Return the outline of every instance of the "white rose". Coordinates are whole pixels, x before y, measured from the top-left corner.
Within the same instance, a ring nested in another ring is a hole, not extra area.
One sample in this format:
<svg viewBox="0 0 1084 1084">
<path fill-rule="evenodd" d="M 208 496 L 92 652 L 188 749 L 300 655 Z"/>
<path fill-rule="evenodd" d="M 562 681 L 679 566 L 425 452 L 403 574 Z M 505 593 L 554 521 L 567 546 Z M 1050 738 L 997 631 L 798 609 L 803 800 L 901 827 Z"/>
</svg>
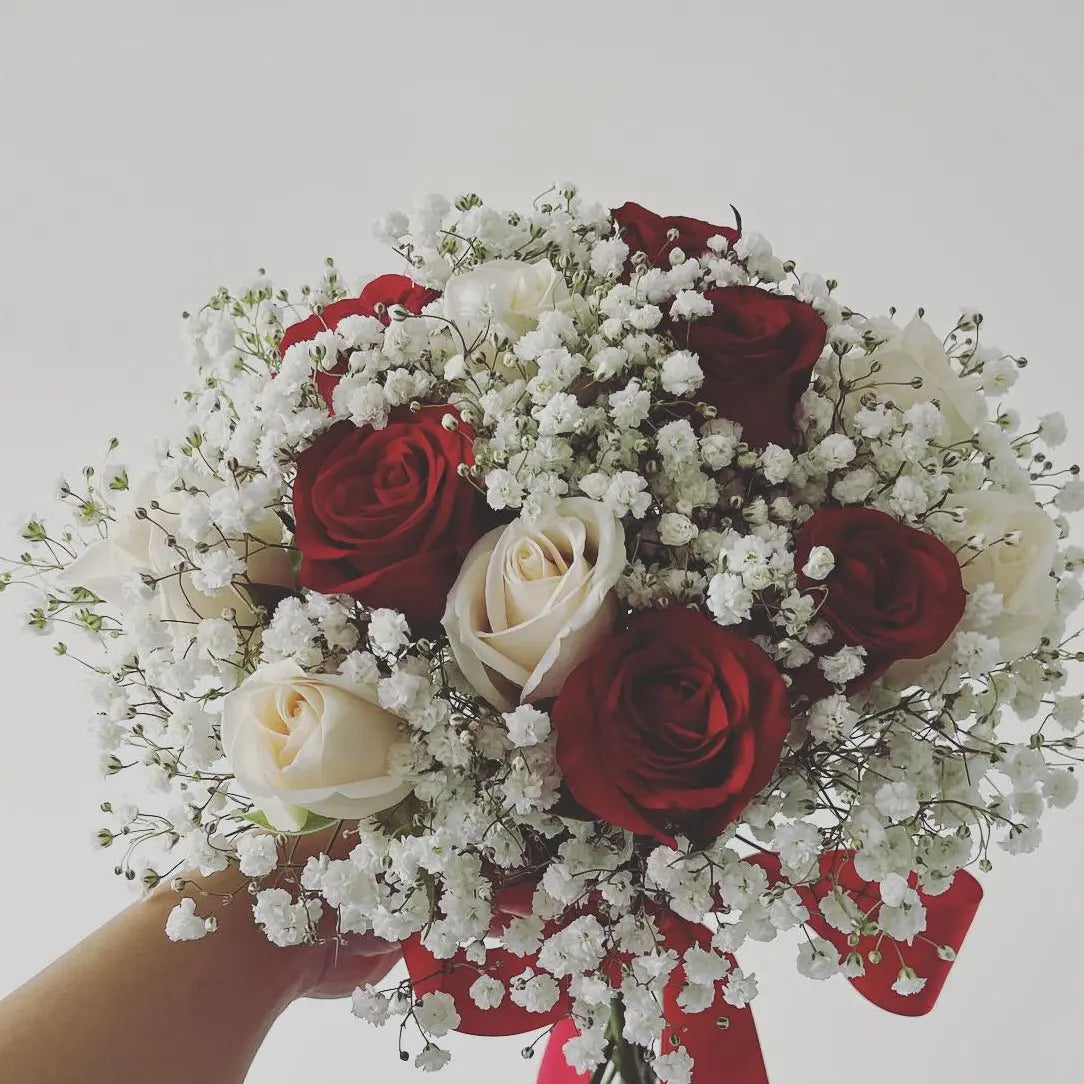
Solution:
<svg viewBox="0 0 1084 1084">
<path fill-rule="evenodd" d="M 963 583 L 969 594 L 986 584 L 1003 600 L 999 614 L 980 622 L 968 612 L 955 632 L 977 632 L 997 639 L 999 661 L 1008 662 L 1022 657 L 1038 646 L 1044 631 L 1056 615 L 1056 582 L 1051 574 L 1057 551 L 1057 531 L 1049 515 L 1028 497 L 1004 491 L 987 490 L 949 495 L 944 510 L 961 509 L 967 520 L 957 533 L 961 539 L 982 536 L 985 547 L 977 552 L 966 545 L 958 550 Z M 897 663 L 887 674 L 892 683 L 914 684 L 928 667 L 951 660 L 955 647 L 955 635 L 936 654 L 925 659 Z M 1003 541 L 1010 533 L 1019 537 L 1015 543 Z"/>
<path fill-rule="evenodd" d="M 984 401 L 976 389 L 953 371 L 941 341 L 925 321 L 916 315 L 903 330 L 868 356 L 850 359 L 846 376 L 854 380 L 866 372 L 874 360 L 881 366 L 863 385 L 870 383 L 880 398 L 891 400 L 902 412 L 916 404 L 937 400 L 946 426 L 946 438 L 949 443 L 970 440 L 987 416 Z M 857 409 L 858 395 L 847 398 L 850 405 Z M 921 378 L 921 386 L 916 388 L 911 385 L 916 378 Z"/>
<path fill-rule="evenodd" d="M 67 584 L 85 587 L 121 613 L 132 609 L 131 580 L 147 573 L 157 581 L 146 606 L 162 620 L 185 622 L 220 616 L 227 607 L 236 611 L 238 624 L 251 625 L 256 619 L 250 599 L 232 584 L 208 594 L 196 589 L 191 563 L 179 572 L 184 557 L 167 543 L 168 538 L 182 536 L 182 512 L 194 498 L 184 492 L 161 488 L 152 471 L 139 480 L 117 505 L 115 521 L 110 525 L 108 537 L 93 543 L 66 569 L 61 579 Z M 229 549 L 246 562 L 248 577 L 255 583 L 293 587 L 295 578 L 288 551 L 280 547 L 285 535 L 279 518 L 267 509 L 250 527 L 251 537 L 212 541 L 209 548 Z M 199 478 L 197 485 L 207 493 L 215 489 L 215 481 Z M 136 517 L 137 508 L 147 509 L 147 518 Z"/>
<path fill-rule="evenodd" d="M 977 554 L 966 548 L 959 552 L 964 585 L 969 592 L 985 583 L 990 583 L 1003 600 L 1002 613 L 979 630 L 1000 641 L 1002 661 L 1011 661 L 1027 654 L 1038 646 L 1043 632 L 1056 614 L 1056 583 L 1051 574 L 1057 551 L 1057 532 L 1051 517 L 1027 496 L 1001 491 L 986 490 L 977 492 L 950 495 L 945 507 L 962 509 L 966 517 L 967 536 L 982 535 L 987 547 Z M 1011 534 L 1019 534 L 1019 541 L 1011 544 L 1000 540 Z"/>
<path fill-rule="evenodd" d="M 624 532 L 620 521 L 602 504 L 583 496 L 562 500 L 553 512 L 532 523 L 522 519 L 488 533 L 472 548 L 449 595 L 444 624 L 456 662 L 474 689 L 502 711 L 511 711 L 516 703 L 556 696 L 568 674 L 612 632 L 618 608 L 613 589 L 626 564 Z"/>
<path fill-rule="evenodd" d="M 539 316 L 544 311 L 567 308 L 572 301 L 563 275 L 546 259 L 531 263 L 517 260 L 499 259 L 484 263 L 472 270 L 453 276 L 446 285 L 443 296 L 444 315 L 463 329 L 479 334 L 488 325 L 500 325 L 516 338 L 535 327 Z"/>
<path fill-rule="evenodd" d="M 397 805 L 411 792 L 412 786 L 388 772 L 389 751 L 400 739 L 400 719 L 378 705 L 376 689 L 356 684 L 337 674 L 308 674 L 291 659 L 261 666 L 222 701 L 222 744 L 239 785 L 258 803 L 272 827 L 295 832 L 305 823 L 306 811 L 337 819 L 360 819 Z"/>
</svg>

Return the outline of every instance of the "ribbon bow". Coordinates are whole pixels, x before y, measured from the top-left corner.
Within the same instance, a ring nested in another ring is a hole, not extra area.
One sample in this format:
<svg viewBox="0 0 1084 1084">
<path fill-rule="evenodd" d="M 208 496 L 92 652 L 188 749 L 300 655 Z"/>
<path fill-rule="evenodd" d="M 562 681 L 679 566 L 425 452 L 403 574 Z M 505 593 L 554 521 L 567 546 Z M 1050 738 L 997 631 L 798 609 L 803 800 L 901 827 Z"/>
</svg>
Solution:
<svg viewBox="0 0 1084 1084">
<path fill-rule="evenodd" d="M 878 888 L 861 878 L 854 866 L 854 851 L 832 851 L 821 855 L 819 881 L 796 887 L 810 916 L 807 924 L 844 956 L 857 950 L 865 961 L 865 973 L 849 980 L 860 995 L 873 1004 L 897 1015 L 920 1016 L 933 1009 L 953 963 L 938 951 L 943 947 L 959 951 L 982 897 L 981 885 L 965 870 L 957 873 L 950 888 L 937 896 L 918 892 L 927 914 L 925 932 L 906 949 L 907 965 L 927 981 L 920 992 L 905 997 L 892 989 L 901 967 L 895 950 L 869 960 L 879 937 L 860 934 L 856 945 L 824 920 L 818 903 L 836 887 L 850 897 L 867 914 L 881 902 Z M 477 1035 L 512 1035 L 553 1027 L 540 1067 L 538 1084 L 589 1084 L 589 1075 L 578 1073 L 564 1060 L 563 1045 L 578 1033 L 570 1017 L 571 1002 L 564 986 L 556 1004 L 545 1013 L 530 1012 L 506 999 L 497 1009 L 479 1010 L 467 991 L 481 972 L 507 980 L 538 964 L 536 955 L 517 956 L 504 949 L 488 950 L 484 966 L 472 965 L 462 950 L 450 960 L 441 961 L 424 947 L 418 934 L 404 944 L 404 957 L 417 995 L 440 990 L 453 996 L 461 1021 L 457 1031 Z M 719 988 L 713 1005 L 700 1013 L 686 1013 L 677 1001 L 686 981 L 680 962 L 668 979 L 662 1004 L 667 1027 L 662 1037 L 664 1051 L 680 1043 L 694 1059 L 693 1084 L 769 1084 L 752 1011 L 727 1005 Z M 656 918 L 666 947 L 681 956 L 694 944 L 707 949 L 713 936 L 708 928 L 667 911 Z M 530 915 L 534 883 L 526 882 L 503 889 L 495 901 L 493 933 L 500 933 L 513 918 Z M 772 883 L 781 880 L 781 865 L 776 855 L 762 854 L 746 860 L 763 868 Z M 545 928 L 544 937 L 557 932 L 563 924 L 554 921 Z"/>
</svg>

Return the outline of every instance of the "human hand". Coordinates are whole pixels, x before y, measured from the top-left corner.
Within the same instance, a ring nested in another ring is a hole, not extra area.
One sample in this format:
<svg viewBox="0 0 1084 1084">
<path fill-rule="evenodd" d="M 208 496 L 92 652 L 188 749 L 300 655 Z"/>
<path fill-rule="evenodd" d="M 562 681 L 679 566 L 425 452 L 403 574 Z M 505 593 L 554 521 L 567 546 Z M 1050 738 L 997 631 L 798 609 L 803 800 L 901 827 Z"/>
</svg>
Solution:
<svg viewBox="0 0 1084 1084">
<path fill-rule="evenodd" d="M 358 986 L 379 983 L 401 958 L 401 946 L 368 933 L 337 934 L 335 910 L 325 906 L 316 931 L 319 943 L 282 947 L 269 943 L 252 916 L 247 878 L 233 867 L 207 877 L 185 873 L 183 895 L 197 894 L 201 915 L 214 915 L 220 929 L 208 940 L 223 936 L 244 939 L 273 975 L 288 1001 L 301 997 L 329 999 L 349 996 Z M 325 853 L 335 860 L 347 857 L 351 848 L 341 821 L 320 831 L 290 838 L 280 853 L 290 867 L 268 876 L 263 883 L 265 887 L 286 887 L 296 893 L 296 879 L 309 858 Z"/>
<path fill-rule="evenodd" d="M 342 944 L 334 942 L 325 945 L 322 966 L 318 972 L 313 971 L 313 979 L 299 996 L 314 998 L 339 998 L 349 996 L 358 986 L 378 985 L 401 959 L 401 946 L 387 942 L 370 934 L 348 934 Z"/>
<path fill-rule="evenodd" d="M 328 999 L 348 996 L 359 986 L 380 983 L 401 958 L 401 945 L 384 940 L 371 933 L 352 933 L 337 936 L 335 912 L 326 906 L 317 933 L 326 942 L 322 945 L 312 947 L 317 961 L 306 967 L 306 984 L 300 996 Z M 292 861 L 303 863 L 311 856 L 325 854 L 334 859 L 347 858 L 351 847 L 343 832 L 343 823 L 339 822 L 323 830 L 300 837 Z"/>
<path fill-rule="evenodd" d="M 152 1077 L 159 1084 L 189 1084 L 193 1079 L 241 1084 L 262 1041 L 280 1013 L 297 997 L 342 997 L 359 985 L 380 982 L 400 956 L 400 948 L 369 935 L 337 936 L 335 911 L 326 907 L 314 942 L 285 948 L 272 944 L 253 919 L 250 880 L 234 865 L 207 877 L 187 873 L 131 905 L 0 1004 L 0 1080 L 45 1084 L 94 1084 Z M 326 853 L 342 859 L 350 850 L 339 826 L 317 835 L 290 838 L 280 850 L 281 868 L 263 881 L 269 888 L 276 882 L 296 896 L 300 873 L 310 856 Z M 171 941 L 163 931 L 171 912 L 183 896 L 195 899 L 200 917 L 215 917 L 218 931 L 195 940 Z M 182 1057 L 166 1056 L 180 1035 L 199 1039 L 186 1043 Z"/>
</svg>

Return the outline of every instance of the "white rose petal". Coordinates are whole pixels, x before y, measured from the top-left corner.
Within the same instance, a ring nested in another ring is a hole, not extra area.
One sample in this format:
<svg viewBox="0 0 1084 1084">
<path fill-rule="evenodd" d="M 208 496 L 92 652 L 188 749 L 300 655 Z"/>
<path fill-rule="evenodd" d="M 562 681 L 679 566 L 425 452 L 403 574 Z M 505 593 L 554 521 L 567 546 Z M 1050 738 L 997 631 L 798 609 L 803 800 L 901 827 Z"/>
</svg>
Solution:
<svg viewBox="0 0 1084 1084">
<path fill-rule="evenodd" d="M 307 674 L 291 659 L 262 666 L 224 699 L 222 709 L 222 743 L 239 785 L 255 799 L 274 828 L 295 832 L 303 825 L 306 811 L 333 818 L 360 819 L 396 805 L 411 792 L 411 786 L 389 772 L 388 755 L 401 736 L 399 719 L 378 705 L 375 691 L 354 684 L 339 674 Z"/>
<path fill-rule="evenodd" d="M 971 440 L 986 417 L 984 401 L 973 387 L 953 371 L 941 341 L 925 321 L 916 315 L 906 327 L 868 357 L 854 356 L 850 363 L 854 370 L 843 373 L 849 379 L 855 379 L 867 371 L 873 362 L 880 368 L 862 385 L 871 387 L 881 399 L 890 401 L 903 412 L 914 404 L 937 400 L 946 426 L 946 443 Z M 860 397 L 854 394 L 847 400 L 857 406 Z"/>
<path fill-rule="evenodd" d="M 554 512 L 530 523 L 522 518 L 486 534 L 471 550 L 449 595 L 444 624 L 457 664 L 478 692 L 502 711 L 511 711 L 517 702 L 555 697 L 567 675 L 612 632 L 618 606 L 612 589 L 623 572 L 626 558 L 624 532 L 619 520 L 602 504 L 585 497 L 571 497 L 559 503 Z"/>
<path fill-rule="evenodd" d="M 992 663 L 1013 661 L 1034 650 L 1056 612 L 1057 584 L 1050 574 L 1056 557 L 1057 530 L 1049 515 L 1026 496 L 1002 491 L 984 490 L 950 495 L 946 502 L 946 511 L 959 510 L 964 515 L 966 538 L 983 540 L 979 551 L 965 545 L 959 552 L 964 588 L 970 593 L 984 586 L 984 591 L 1001 597 L 1000 613 L 992 614 L 990 608 L 969 608 L 956 634 L 978 633 L 997 641 L 997 656 Z M 938 653 L 924 660 L 897 662 L 887 674 L 893 684 L 916 684 L 926 669 L 950 660 L 961 643 L 952 637 Z"/>
<path fill-rule="evenodd" d="M 243 568 L 242 559 L 247 560 L 247 578 L 259 583 L 293 587 L 295 577 L 287 550 L 279 546 L 285 538 L 280 520 L 269 510 L 259 512 L 248 526 L 248 533 L 266 546 L 255 546 L 241 538 L 225 541 L 212 535 L 205 542 L 211 547 L 199 558 L 205 569 L 196 571 L 190 564 L 181 572 L 177 569 L 184 558 L 166 542 L 170 536 L 184 538 L 185 527 L 191 531 L 196 518 L 189 514 L 203 498 L 161 487 L 153 473 L 146 474 L 121 499 L 108 537 L 93 543 L 62 573 L 61 582 L 86 587 L 123 614 L 131 610 L 133 599 L 124 586 L 135 577 L 148 575 L 156 581 L 146 606 L 163 621 L 194 622 L 204 618 L 220 618 L 227 607 L 236 611 L 238 624 L 253 624 L 256 618 L 248 597 L 230 582 L 234 569 Z M 222 483 L 201 477 L 198 485 L 208 492 L 222 487 Z M 222 580 L 207 575 L 216 562 L 229 571 Z M 136 515 L 137 508 L 146 510 L 146 517 Z M 192 546 L 205 541 L 193 537 Z"/>
<path fill-rule="evenodd" d="M 446 284 L 443 296 L 444 316 L 473 335 L 484 331 L 487 326 L 498 325 L 517 338 L 536 326 L 541 312 L 570 308 L 572 299 L 563 275 L 546 259 L 531 263 L 517 260 L 499 259 L 489 261 L 474 269 L 454 276 Z"/>
</svg>

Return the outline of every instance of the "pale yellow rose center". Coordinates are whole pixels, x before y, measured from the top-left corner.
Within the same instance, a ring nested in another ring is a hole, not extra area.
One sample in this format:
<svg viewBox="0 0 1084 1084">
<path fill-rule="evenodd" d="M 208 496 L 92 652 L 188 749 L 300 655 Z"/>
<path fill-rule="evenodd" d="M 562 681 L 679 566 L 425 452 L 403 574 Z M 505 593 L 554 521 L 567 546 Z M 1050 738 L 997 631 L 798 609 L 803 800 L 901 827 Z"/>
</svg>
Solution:
<svg viewBox="0 0 1084 1084">
<path fill-rule="evenodd" d="M 513 562 L 520 577 L 526 580 L 536 580 L 564 575 L 568 570 L 568 563 L 572 557 L 571 552 L 566 556 L 551 539 L 543 535 L 523 539 L 515 549 L 513 555 Z"/>
<path fill-rule="evenodd" d="M 320 696 L 313 690 L 304 690 L 295 686 L 279 686 L 274 692 L 270 703 L 264 702 L 259 713 L 259 718 L 265 730 L 272 736 L 270 746 L 275 762 L 281 770 L 292 765 L 306 742 L 320 726 L 320 705 L 311 703 L 310 698 Z"/>
<path fill-rule="evenodd" d="M 566 539 L 559 540 L 565 543 L 567 551 L 563 550 L 554 539 L 540 533 L 523 537 L 507 554 L 505 582 L 506 617 L 510 628 L 536 617 L 561 579 L 567 574 L 574 555 Z"/>
</svg>

